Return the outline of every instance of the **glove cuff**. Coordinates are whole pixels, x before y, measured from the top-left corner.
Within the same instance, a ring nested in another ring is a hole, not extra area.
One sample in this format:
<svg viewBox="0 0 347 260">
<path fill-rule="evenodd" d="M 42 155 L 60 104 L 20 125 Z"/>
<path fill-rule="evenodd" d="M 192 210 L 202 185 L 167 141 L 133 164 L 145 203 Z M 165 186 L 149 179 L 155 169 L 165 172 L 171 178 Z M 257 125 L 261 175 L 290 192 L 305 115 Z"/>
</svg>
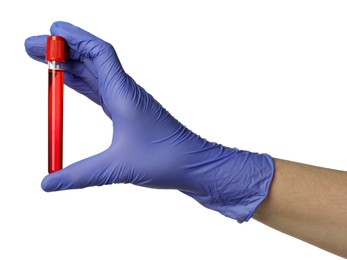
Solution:
<svg viewBox="0 0 347 260">
<path fill-rule="evenodd" d="M 274 162 L 271 156 L 267 154 L 252 153 L 247 151 L 241 151 L 234 149 L 233 153 L 224 163 L 213 170 L 209 184 L 209 190 L 208 195 L 200 195 L 186 192 L 184 193 L 192 197 L 205 207 L 217 211 L 226 216 L 234 219 L 241 223 L 250 219 L 259 205 L 264 201 L 268 194 L 274 174 Z"/>
</svg>

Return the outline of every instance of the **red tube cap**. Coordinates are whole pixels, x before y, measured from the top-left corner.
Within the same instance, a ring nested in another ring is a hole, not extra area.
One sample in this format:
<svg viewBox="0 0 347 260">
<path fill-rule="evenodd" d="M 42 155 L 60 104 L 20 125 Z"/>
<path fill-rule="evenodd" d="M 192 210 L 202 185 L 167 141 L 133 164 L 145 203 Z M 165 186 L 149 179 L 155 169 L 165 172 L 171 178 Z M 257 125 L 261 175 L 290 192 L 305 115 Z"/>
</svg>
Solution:
<svg viewBox="0 0 347 260">
<path fill-rule="evenodd" d="M 47 37 L 46 50 L 46 61 L 51 61 L 64 62 L 66 59 L 66 43 L 64 39 L 64 38 L 57 36 L 49 36 Z"/>
</svg>

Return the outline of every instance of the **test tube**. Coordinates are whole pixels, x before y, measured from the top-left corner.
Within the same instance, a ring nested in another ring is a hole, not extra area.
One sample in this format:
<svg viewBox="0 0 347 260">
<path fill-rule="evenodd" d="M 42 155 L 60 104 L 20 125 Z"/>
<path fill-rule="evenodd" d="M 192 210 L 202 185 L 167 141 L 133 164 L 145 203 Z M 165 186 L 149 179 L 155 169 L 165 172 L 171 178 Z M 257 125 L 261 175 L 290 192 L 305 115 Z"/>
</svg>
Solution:
<svg viewBox="0 0 347 260">
<path fill-rule="evenodd" d="M 63 89 L 64 83 L 64 69 L 63 65 L 66 58 L 66 44 L 64 38 L 57 36 L 48 36 L 46 47 L 46 60 L 48 63 L 48 172 L 52 173 L 61 169 L 63 164 L 62 160 L 63 158 L 63 99 L 64 93 Z"/>
</svg>

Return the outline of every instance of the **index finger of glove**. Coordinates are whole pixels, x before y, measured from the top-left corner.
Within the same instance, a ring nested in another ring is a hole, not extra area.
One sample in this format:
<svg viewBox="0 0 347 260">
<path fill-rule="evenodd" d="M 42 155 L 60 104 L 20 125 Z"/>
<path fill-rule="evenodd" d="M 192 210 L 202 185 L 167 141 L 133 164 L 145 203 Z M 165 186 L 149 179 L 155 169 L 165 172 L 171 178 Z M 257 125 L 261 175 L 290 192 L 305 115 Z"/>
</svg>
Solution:
<svg viewBox="0 0 347 260">
<path fill-rule="evenodd" d="M 114 50 L 112 46 L 108 43 L 88 32 L 67 22 L 54 22 L 51 27 L 51 35 L 57 35 L 63 37 L 66 41 L 70 48 L 70 56 L 81 61 L 86 58 L 93 60 L 96 70 L 103 66 L 111 60 L 110 58 L 113 54 L 117 59 L 112 59 L 112 66 L 120 66 L 118 59 Z M 81 55 L 79 58 L 76 56 Z"/>
<path fill-rule="evenodd" d="M 34 36 L 30 37 L 25 40 L 25 49 L 28 55 L 35 60 L 45 63 L 45 61 L 46 43 L 48 35 L 41 35 L 39 36 Z"/>
</svg>

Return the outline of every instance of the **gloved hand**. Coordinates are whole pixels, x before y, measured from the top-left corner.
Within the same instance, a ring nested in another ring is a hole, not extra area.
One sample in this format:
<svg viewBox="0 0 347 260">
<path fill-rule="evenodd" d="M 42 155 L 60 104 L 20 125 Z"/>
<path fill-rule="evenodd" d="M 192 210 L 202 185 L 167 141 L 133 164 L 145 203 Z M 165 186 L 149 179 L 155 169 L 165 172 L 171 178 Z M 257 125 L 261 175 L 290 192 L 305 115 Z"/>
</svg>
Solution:
<svg viewBox="0 0 347 260">
<path fill-rule="evenodd" d="M 206 207 L 217 211 L 240 222 L 248 221 L 259 204 L 266 198 L 274 171 L 273 159 L 268 155 L 247 152 L 229 148 L 203 139 L 185 127 L 172 116 L 149 94 L 134 81 L 123 69 L 113 47 L 108 43 L 81 29 L 65 22 L 55 22 L 51 28 L 51 34 L 64 37 L 68 45 L 68 57 L 65 67 L 65 84 L 82 94 L 101 106 L 104 111 L 113 122 L 113 138 L 111 146 L 104 152 L 78 162 L 45 177 L 42 182 L 42 188 L 46 191 L 54 191 L 117 183 L 131 183 L 137 185 L 154 188 L 177 189 L 192 197 Z M 45 55 L 46 35 L 29 37 L 25 42 L 25 47 L 29 56 L 38 61 L 45 62 Z"/>
</svg>

